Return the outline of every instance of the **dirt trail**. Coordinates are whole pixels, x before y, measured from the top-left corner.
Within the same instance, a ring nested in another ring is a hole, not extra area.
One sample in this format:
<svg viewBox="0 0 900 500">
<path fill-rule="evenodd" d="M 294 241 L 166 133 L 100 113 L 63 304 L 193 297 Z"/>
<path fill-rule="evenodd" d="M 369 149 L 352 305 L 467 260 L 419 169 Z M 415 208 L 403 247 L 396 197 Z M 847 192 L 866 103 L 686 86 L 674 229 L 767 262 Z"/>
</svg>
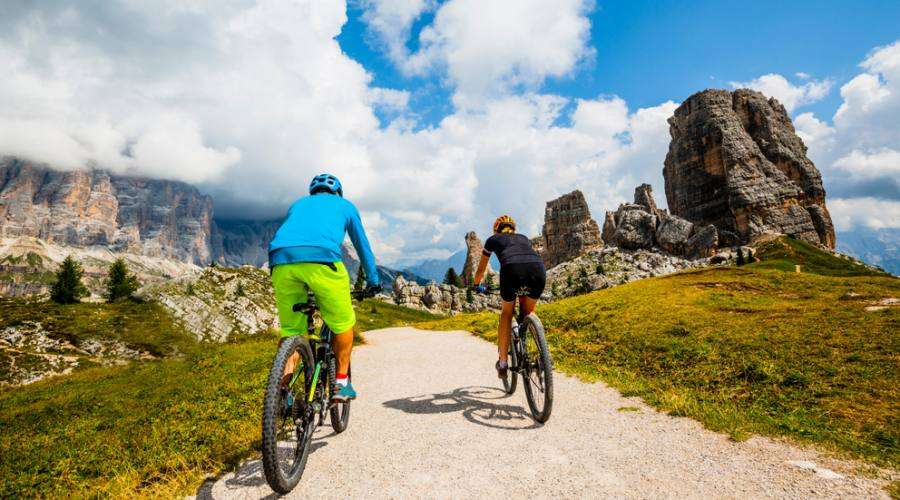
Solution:
<svg viewBox="0 0 900 500">
<path fill-rule="evenodd" d="M 696 421 L 660 414 L 633 398 L 626 398 L 602 384 L 589 384 L 556 373 L 556 397 L 552 418 L 540 427 L 530 418 L 521 385 L 514 396 L 504 396 L 493 369 L 495 347 L 464 332 L 437 333 L 402 327 L 366 333 L 368 344 L 354 351 L 354 384 L 361 397 L 353 403 L 349 429 L 341 435 L 334 435 L 329 427 L 319 428 L 302 482 L 288 498 L 323 497 L 472 497 L 505 498 L 511 495 L 531 497 L 704 498 L 790 498 L 887 497 L 881 481 L 854 474 L 852 464 L 828 459 L 814 452 L 760 437 L 736 444 L 725 436 L 703 429 Z M 261 498 L 273 494 L 265 482 L 258 459 L 243 463 L 236 472 L 205 484 L 197 494 L 202 498 Z M 628 406 L 638 411 L 621 411 Z"/>
</svg>

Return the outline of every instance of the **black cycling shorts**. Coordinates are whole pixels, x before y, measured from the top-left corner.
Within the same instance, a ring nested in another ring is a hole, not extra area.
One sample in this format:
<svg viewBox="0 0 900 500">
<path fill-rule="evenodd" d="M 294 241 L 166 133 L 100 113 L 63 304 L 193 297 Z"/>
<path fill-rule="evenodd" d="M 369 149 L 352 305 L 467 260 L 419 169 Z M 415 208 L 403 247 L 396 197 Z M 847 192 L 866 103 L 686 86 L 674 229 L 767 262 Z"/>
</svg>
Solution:
<svg viewBox="0 0 900 500">
<path fill-rule="evenodd" d="M 543 263 L 539 262 L 529 262 L 527 263 L 514 263 L 501 266 L 500 275 L 500 294 L 503 301 L 509 302 L 513 302 L 518 295 L 524 295 L 536 300 L 539 299 L 544 290 L 546 282 L 546 273 Z"/>
</svg>

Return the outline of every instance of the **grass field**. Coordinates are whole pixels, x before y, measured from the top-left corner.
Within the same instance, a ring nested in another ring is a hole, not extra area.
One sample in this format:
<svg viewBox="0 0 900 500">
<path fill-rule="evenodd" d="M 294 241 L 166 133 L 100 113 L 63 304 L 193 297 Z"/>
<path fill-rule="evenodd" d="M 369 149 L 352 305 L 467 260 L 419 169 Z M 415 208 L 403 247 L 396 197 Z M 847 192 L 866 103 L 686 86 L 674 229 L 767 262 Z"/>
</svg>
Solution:
<svg viewBox="0 0 900 500">
<path fill-rule="evenodd" d="M 207 475 L 223 472 L 258 449 L 262 391 L 277 344 L 275 336 L 261 335 L 226 344 L 198 343 L 187 339 L 161 308 L 151 303 L 89 304 L 70 305 L 0 302 L 3 325 L 39 318 L 51 333 L 75 337 L 107 335 L 129 342 L 140 342 L 162 354 L 178 353 L 177 357 L 113 367 L 91 367 L 71 374 L 0 392 L 0 498 L 19 497 L 174 496 L 193 494 Z M 368 300 L 357 307 L 358 323 L 367 330 L 433 319 L 433 315 Z"/>
<path fill-rule="evenodd" d="M 737 268 L 712 268 L 639 281 L 538 307 L 557 368 L 589 380 L 602 380 L 630 396 L 638 396 L 664 412 L 695 418 L 711 429 L 726 432 L 738 440 L 753 434 L 786 436 L 897 469 L 900 462 L 900 309 L 865 310 L 878 299 L 900 296 L 900 281 L 792 240 L 781 239 L 760 250 L 762 262 Z M 494 342 L 498 315 L 485 313 L 458 316 L 421 324 L 423 328 L 468 330 Z M 810 272 L 793 273 L 797 261 Z"/>
</svg>

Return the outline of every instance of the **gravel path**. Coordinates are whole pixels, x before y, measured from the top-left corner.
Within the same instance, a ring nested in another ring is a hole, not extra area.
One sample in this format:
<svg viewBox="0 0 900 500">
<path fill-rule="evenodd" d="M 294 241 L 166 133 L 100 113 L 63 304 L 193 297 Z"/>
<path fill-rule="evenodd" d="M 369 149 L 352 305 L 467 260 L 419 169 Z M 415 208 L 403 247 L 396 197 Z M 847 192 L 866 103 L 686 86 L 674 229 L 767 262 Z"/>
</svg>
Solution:
<svg viewBox="0 0 900 500">
<path fill-rule="evenodd" d="M 353 403 L 349 429 L 341 435 L 333 435 L 329 426 L 319 428 L 303 479 L 289 497 L 455 497 L 504 498 L 514 494 L 528 497 L 715 498 L 887 497 L 881 481 L 853 474 L 853 464 L 828 459 L 814 452 L 760 437 L 736 444 L 723 435 L 705 430 L 696 421 L 659 414 L 634 398 L 626 398 L 602 384 L 588 384 L 557 373 L 553 415 L 548 423 L 540 427 L 530 418 L 521 385 L 513 396 L 504 397 L 493 369 L 495 347 L 464 332 L 437 333 L 404 327 L 366 333 L 368 344 L 354 351 L 354 384 L 361 397 Z M 205 484 L 197 494 L 202 498 L 261 498 L 272 494 L 263 477 L 259 460 L 244 462 L 237 471 Z M 621 411 L 630 406 L 638 411 Z"/>
</svg>

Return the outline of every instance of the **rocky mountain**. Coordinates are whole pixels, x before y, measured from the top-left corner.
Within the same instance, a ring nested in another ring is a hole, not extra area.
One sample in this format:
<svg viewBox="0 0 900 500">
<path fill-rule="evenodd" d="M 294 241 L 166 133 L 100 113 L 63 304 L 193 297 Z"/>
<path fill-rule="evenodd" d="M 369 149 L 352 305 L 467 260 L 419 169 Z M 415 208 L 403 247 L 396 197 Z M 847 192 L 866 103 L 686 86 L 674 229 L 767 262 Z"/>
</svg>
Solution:
<svg viewBox="0 0 900 500">
<path fill-rule="evenodd" d="M 597 222 L 592 218 L 586 201 L 581 191 L 575 190 L 547 203 L 545 209 L 545 219 L 541 235 L 533 239 L 532 243 L 534 247 L 542 257 L 547 268 L 551 268 L 561 263 L 572 259 L 592 249 L 602 247 L 603 243 Z"/>
<path fill-rule="evenodd" d="M 461 249 L 445 259 L 430 259 L 409 265 L 405 266 L 404 270 L 428 280 L 434 281 L 438 283 L 442 282 L 448 268 L 453 267 L 459 274 L 462 270 L 466 260 L 467 249 Z"/>
<path fill-rule="evenodd" d="M 837 232 L 837 249 L 841 252 L 852 256 L 879 267 L 895 275 L 900 275 L 900 228 L 890 228 L 874 229 L 863 226 L 846 231 Z"/>
<path fill-rule="evenodd" d="M 212 199 L 186 183 L 110 175 L 102 170 L 55 171 L 47 167 L 8 157 L 0 160 L 0 237 L 9 238 L 25 236 L 39 238 L 53 244 L 81 247 L 102 246 L 112 250 L 201 264 L 215 260 L 212 242 L 213 222 Z"/>
<path fill-rule="evenodd" d="M 228 266 L 238 266 L 247 264 L 259 267 L 268 262 L 268 245 L 281 223 L 281 220 L 243 220 L 221 219 L 217 218 L 212 232 L 213 236 L 213 251 L 217 261 Z"/>
<path fill-rule="evenodd" d="M 733 91 L 711 89 L 694 94 L 678 107 L 669 121 L 671 140 L 663 171 L 669 211 L 695 224 L 715 226 L 724 245 L 747 243 L 764 233 L 782 233 L 831 248 L 835 245 L 834 227 L 825 205 L 825 194 L 820 173 L 806 155 L 806 147 L 798 136 L 784 107 L 775 99 L 745 88 Z"/>
</svg>

